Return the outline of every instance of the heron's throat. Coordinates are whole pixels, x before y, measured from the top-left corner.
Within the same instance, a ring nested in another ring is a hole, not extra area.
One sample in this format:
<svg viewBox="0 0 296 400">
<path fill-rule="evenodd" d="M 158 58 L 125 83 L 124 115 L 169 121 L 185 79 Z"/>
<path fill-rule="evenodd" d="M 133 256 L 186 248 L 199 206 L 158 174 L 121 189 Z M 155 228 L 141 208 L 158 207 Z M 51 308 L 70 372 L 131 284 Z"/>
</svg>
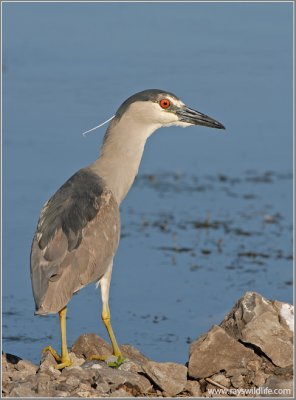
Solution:
<svg viewBox="0 0 296 400">
<path fill-rule="evenodd" d="M 89 167 L 96 173 L 105 180 L 106 184 L 113 193 L 119 205 L 125 197 L 131 187 L 138 172 L 146 141 L 151 134 L 161 126 L 154 124 L 149 125 L 124 116 L 118 121 L 114 120 L 110 124 L 106 133 L 99 158 Z"/>
</svg>

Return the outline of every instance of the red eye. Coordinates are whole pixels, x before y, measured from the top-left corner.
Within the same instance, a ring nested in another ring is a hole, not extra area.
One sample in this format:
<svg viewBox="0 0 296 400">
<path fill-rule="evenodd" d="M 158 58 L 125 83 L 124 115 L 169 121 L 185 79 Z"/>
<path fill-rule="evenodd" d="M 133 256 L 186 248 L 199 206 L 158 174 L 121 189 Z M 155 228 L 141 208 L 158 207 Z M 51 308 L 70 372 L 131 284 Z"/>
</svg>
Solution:
<svg viewBox="0 0 296 400">
<path fill-rule="evenodd" d="M 167 109 L 170 105 L 171 104 L 169 100 L 167 99 L 163 99 L 159 101 L 160 106 L 164 109 Z"/>
</svg>

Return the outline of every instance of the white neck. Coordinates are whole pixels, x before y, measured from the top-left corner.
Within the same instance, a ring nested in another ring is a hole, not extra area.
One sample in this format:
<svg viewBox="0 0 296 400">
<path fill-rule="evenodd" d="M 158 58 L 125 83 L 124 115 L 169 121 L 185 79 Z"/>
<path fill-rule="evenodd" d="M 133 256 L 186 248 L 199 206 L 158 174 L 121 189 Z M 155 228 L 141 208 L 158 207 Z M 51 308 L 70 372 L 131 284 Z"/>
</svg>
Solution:
<svg viewBox="0 0 296 400">
<path fill-rule="evenodd" d="M 119 121 L 115 120 L 111 122 L 106 133 L 99 158 L 89 167 L 102 178 L 104 179 L 108 187 L 113 193 L 119 205 L 125 197 L 133 183 L 138 171 L 145 145 L 147 139 L 155 130 L 161 126 L 160 124 L 147 124 L 147 122 L 136 120 L 127 115 L 123 115 Z"/>
</svg>

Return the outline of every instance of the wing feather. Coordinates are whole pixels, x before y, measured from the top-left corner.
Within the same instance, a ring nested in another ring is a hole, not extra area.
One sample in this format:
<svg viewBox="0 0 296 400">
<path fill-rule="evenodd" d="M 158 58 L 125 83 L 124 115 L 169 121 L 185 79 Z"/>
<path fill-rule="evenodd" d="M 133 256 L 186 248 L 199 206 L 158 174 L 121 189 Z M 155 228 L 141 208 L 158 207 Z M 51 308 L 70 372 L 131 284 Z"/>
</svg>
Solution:
<svg viewBox="0 0 296 400">
<path fill-rule="evenodd" d="M 88 169 L 82 169 L 70 178 L 46 203 L 41 212 L 31 250 L 31 278 L 37 313 L 42 314 L 57 312 L 65 306 L 75 292 L 87 284 L 101 278 L 105 272 L 113 258 L 118 245 L 120 228 L 119 212 L 116 200 L 101 178 Z"/>
</svg>

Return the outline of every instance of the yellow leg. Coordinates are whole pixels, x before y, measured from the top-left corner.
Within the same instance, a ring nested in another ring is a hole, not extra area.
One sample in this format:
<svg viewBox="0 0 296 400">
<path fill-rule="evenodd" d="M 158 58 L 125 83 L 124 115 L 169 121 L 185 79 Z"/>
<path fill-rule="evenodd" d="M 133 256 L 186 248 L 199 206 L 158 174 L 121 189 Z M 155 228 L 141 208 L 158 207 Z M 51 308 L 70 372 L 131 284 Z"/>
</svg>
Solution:
<svg viewBox="0 0 296 400">
<path fill-rule="evenodd" d="M 109 290 L 111 278 L 112 268 L 112 262 L 105 274 L 100 281 L 102 300 L 102 320 L 107 330 L 108 334 L 110 338 L 113 349 L 113 353 L 117 358 L 117 362 L 113 363 L 109 364 L 113 366 L 118 366 L 124 362 L 120 349 L 118 345 L 111 325 L 110 316 L 110 311 L 108 303 L 109 297 Z M 89 357 L 92 359 L 96 359 L 101 360 L 109 358 L 107 357 L 103 357 L 96 355 Z"/>
<path fill-rule="evenodd" d="M 102 320 L 107 330 L 113 349 L 113 355 L 117 357 L 117 360 L 113 361 L 107 362 L 108 365 L 112 367 L 118 367 L 124 362 L 124 358 L 123 358 L 119 347 L 116 340 L 112 327 L 110 319 L 110 312 L 109 308 L 108 303 L 103 303 L 102 318 Z M 110 357 L 106 356 L 93 355 L 89 358 L 92 360 L 101 360 L 106 361 Z"/>
<path fill-rule="evenodd" d="M 113 354 L 118 357 L 122 357 L 122 355 L 116 340 L 111 324 L 110 317 L 110 312 L 108 304 L 103 304 L 102 316 L 102 320 L 106 328 L 110 339 L 112 344 L 113 350 Z"/>
<path fill-rule="evenodd" d="M 68 351 L 67 347 L 66 330 L 66 319 L 67 307 L 64 307 L 63 309 L 59 311 L 60 326 L 61 336 L 61 356 L 59 356 L 57 352 L 50 346 L 45 347 L 42 352 L 48 351 L 52 354 L 55 359 L 59 364 L 54 367 L 57 369 L 61 369 L 65 367 L 69 366 L 72 364 Z"/>
</svg>

